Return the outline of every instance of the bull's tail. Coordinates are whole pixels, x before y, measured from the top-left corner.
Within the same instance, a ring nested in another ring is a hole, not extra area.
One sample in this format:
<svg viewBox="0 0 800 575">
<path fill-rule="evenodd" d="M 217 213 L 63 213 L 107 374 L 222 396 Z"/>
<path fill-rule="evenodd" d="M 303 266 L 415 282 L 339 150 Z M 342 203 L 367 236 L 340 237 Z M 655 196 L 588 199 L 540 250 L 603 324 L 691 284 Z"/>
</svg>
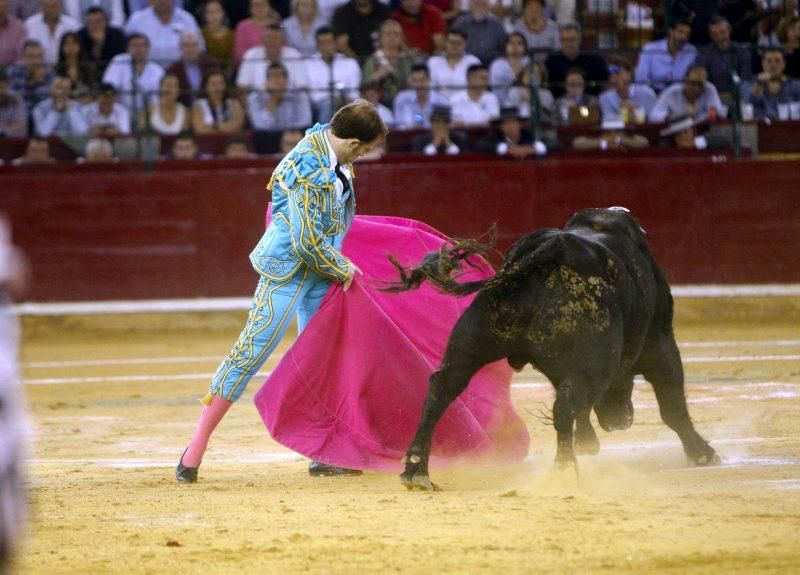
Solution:
<svg viewBox="0 0 800 575">
<path fill-rule="evenodd" d="M 400 281 L 388 284 L 382 291 L 395 292 L 401 292 L 416 289 L 426 280 L 435 286 L 439 291 L 449 294 L 463 296 L 480 290 L 489 280 L 484 280 L 461 283 L 457 281 L 458 273 L 462 271 L 464 265 L 471 267 L 478 267 L 470 258 L 474 256 L 486 257 L 488 251 L 492 249 L 493 237 L 486 245 L 476 240 L 452 240 L 441 247 L 439 251 L 427 254 L 419 265 L 409 268 L 404 267 L 392 255 L 388 256 L 392 264 L 398 269 L 400 276 Z"/>
</svg>

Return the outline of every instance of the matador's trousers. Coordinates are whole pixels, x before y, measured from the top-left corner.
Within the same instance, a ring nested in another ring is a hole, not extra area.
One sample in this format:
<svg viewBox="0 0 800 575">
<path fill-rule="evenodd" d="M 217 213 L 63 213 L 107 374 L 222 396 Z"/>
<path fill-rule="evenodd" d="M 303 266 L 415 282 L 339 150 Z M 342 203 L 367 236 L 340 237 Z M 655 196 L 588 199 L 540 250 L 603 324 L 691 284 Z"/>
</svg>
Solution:
<svg viewBox="0 0 800 575">
<path fill-rule="evenodd" d="M 213 377 L 208 395 L 203 399 L 203 403 L 209 403 L 213 394 L 229 401 L 235 401 L 241 396 L 250 380 L 258 371 L 278 344 L 296 312 L 298 319 L 298 330 L 302 331 L 318 308 L 332 281 L 303 266 L 303 270 L 291 279 L 279 281 L 260 276 L 250 308 L 246 325 L 232 349 L 222 362 Z"/>
</svg>

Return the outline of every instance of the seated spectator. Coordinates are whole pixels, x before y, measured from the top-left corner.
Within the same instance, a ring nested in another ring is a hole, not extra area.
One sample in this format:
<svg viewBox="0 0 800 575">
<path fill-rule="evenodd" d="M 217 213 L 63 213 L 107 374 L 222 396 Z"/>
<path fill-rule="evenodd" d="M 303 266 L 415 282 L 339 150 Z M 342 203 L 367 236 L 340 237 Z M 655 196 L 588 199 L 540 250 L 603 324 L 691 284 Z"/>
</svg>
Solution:
<svg viewBox="0 0 800 575">
<path fill-rule="evenodd" d="M 234 33 L 227 24 L 227 17 L 222 2 L 218 0 L 209 0 L 205 5 L 203 10 L 205 25 L 200 29 L 205 43 L 207 56 L 217 61 L 227 71 L 232 70 L 234 63 Z"/>
<path fill-rule="evenodd" d="M 467 135 L 461 132 L 451 130 L 451 110 L 449 106 L 434 106 L 430 118 L 431 133 L 415 136 L 412 141 L 412 152 L 421 152 L 428 156 L 437 154 L 456 155 L 466 149 Z"/>
<path fill-rule="evenodd" d="M 378 112 L 381 119 L 387 127 L 394 128 L 395 124 L 395 120 L 392 110 L 380 102 L 380 86 L 376 83 L 364 82 L 361 86 L 361 97 L 371 103 Z"/>
<path fill-rule="evenodd" d="M 487 67 L 482 64 L 475 64 L 468 69 L 467 76 L 467 89 L 454 95 L 450 100 L 452 106 L 453 124 L 458 127 L 475 126 L 488 126 L 491 119 L 495 118 L 499 115 L 500 105 L 497 96 L 487 90 L 489 77 Z"/>
<path fill-rule="evenodd" d="M 391 106 L 394 98 L 398 91 L 405 88 L 405 84 L 413 64 L 413 58 L 410 52 L 406 50 L 401 25 L 395 20 L 391 19 L 381 23 L 379 37 L 379 47 L 365 62 L 363 68 L 364 81 L 379 85 L 381 89 L 381 100 L 383 104 Z"/>
<path fill-rule="evenodd" d="M 143 130 L 149 123 L 149 128 L 159 135 L 176 135 L 189 129 L 190 125 L 190 115 L 188 109 L 178 100 L 180 92 L 178 78 L 172 74 L 165 74 L 162 78 L 159 86 L 158 97 L 148 103 L 148 113 L 140 117 L 140 126 Z"/>
<path fill-rule="evenodd" d="M 430 117 L 434 106 L 448 106 L 449 102 L 445 97 L 431 90 L 429 73 L 426 64 L 415 64 L 412 68 L 409 78 L 410 89 L 404 90 L 398 93 L 394 100 L 394 107 L 393 112 L 397 129 L 403 130 L 430 127 Z"/>
<path fill-rule="evenodd" d="M 561 49 L 558 26 L 555 22 L 544 15 L 545 7 L 545 0 L 524 0 L 522 16 L 514 21 L 511 31 L 521 34 L 525 40 L 528 48 L 536 53 L 535 58 L 544 60 L 549 53 Z"/>
<path fill-rule="evenodd" d="M 181 35 L 185 32 L 192 32 L 198 37 L 201 45 L 201 50 L 205 52 L 205 46 L 197 22 L 191 14 L 181 8 L 175 6 L 173 0 L 151 0 L 151 6 L 135 12 L 130 16 L 124 30 L 128 36 L 135 34 L 141 34 L 148 38 L 150 47 L 150 59 L 164 67 L 179 59 L 181 55 L 180 46 Z"/>
<path fill-rule="evenodd" d="M 27 30 L 22 21 L 10 13 L 8 0 L 0 0 L 0 68 L 17 63 L 21 59 L 24 42 L 27 38 Z"/>
<path fill-rule="evenodd" d="M 69 99 L 71 88 L 71 81 L 68 77 L 57 76 L 50 85 L 50 97 L 36 105 L 32 112 L 34 123 L 35 135 L 45 138 L 54 135 L 62 137 L 67 136 L 84 135 L 89 133 L 89 126 L 82 113 L 80 105 L 76 101 Z"/>
<path fill-rule="evenodd" d="M 244 93 L 254 90 L 264 90 L 266 83 L 268 65 L 272 63 L 281 63 L 289 72 L 289 86 L 293 89 L 303 89 L 309 86 L 308 70 L 297 49 L 285 46 L 283 29 L 280 24 L 269 24 L 262 34 L 262 44 L 249 49 L 244 55 L 236 79 L 236 85 Z"/>
<path fill-rule="evenodd" d="M 95 72 L 95 83 L 101 79 L 110 61 L 116 56 L 126 51 L 126 39 L 125 34 L 120 28 L 109 26 L 106 14 L 100 7 L 95 6 L 88 9 L 84 19 L 85 25 L 78 33 L 83 49 L 84 58 L 93 65 Z"/>
<path fill-rule="evenodd" d="M 97 100 L 82 109 L 92 135 L 96 137 L 112 138 L 123 135 L 129 135 L 131 131 L 131 118 L 128 110 L 116 101 L 116 89 L 111 84 L 101 84 L 98 89 Z"/>
<path fill-rule="evenodd" d="M 196 100 L 192 107 L 192 126 L 195 134 L 232 133 L 242 131 L 245 119 L 244 111 L 240 102 L 228 94 L 228 87 L 223 73 L 218 69 L 206 75 L 203 87 L 205 97 Z"/>
<path fill-rule="evenodd" d="M 755 36 L 757 15 L 756 14 L 756 5 L 754 0 L 726 0 L 718 5 L 718 13 L 728 21 L 731 25 L 731 37 L 733 41 L 748 44 L 752 42 Z"/>
<path fill-rule="evenodd" d="M 500 156 L 509 156 L 519 159 L 536 154 L 532 134 L 525 128 L 523 119 L 516 107 L 503 107 L 498 118 L 492 122 L 495 128 L 475 145 L 478 151 Z"/>
<path fill-rule="evenodd" d="M 523 69 L 521 76 L 517 82 L 509 88 L 506 106 L 517 108 L 522 117 L 529 118 L 535 104 L 532 97 L 531 78 L 531 68 L 534 72 L 536 80 L 539 103 L 539 120 L 545 122 L 550 122 L 554 120 L 555 100 L 551 92 L 547 87 L 547 69 L 541 61 L 533 60 L 531 67 Z"/>
<path fill-rule="evenodd" d="M 564 95 L 567 70 L 578 68 L 583 71 L 586 85 L 585 89 L 588 94 L 596 96 L 601 92 L 608 78 L 608 68 L 604 59 L 600 56 L 586 52 L 581 50 L 581 27 L 577 23 L 571 22 L 559 26 L 559 39 L 561 46 L 561 50 L 548 56 L 545 62 L 548 72 L 550 89 L 556 99 Z"/>
<path fill-rule="evenodd" d="M 800 80 L 787 77 L 784 73 L 786 65 L 783 51 L 779 48 L 771 48 L 764 51 L 762 58 L 762 72 L 756 76 L 755 80 L 745 84 L 743 91 L 747 102 L 753 105 L 754 117 L 758 119 L 768 118 L 775 119 L 786 119 L 787 113 L 780 114 L 780 107 L 795 102 L 800 102 Z"/>
<path fill-rule="evenodd" d="M 11 90 L 22 96 L 29 110 L 49 96 L 49 87 L 54 77 L 53 71 L 45 64 L 43 50 L 38 41 L 34 40 L 26 40 L 23 49 L 23 54 L 21 62 L 7 69 L 7 73 Z"/>
<path fill-rule="evenodd" d="M 58 62 L 55 69 L 57 75 L 69 77 L 72 82 L 73 90 L 73 98 L 84 104 L 91 101 L 90 92 L 97 80 L 96 74 L 93 64 L 89 62 L 84 51 L 77 32 L 67 32 L 62 36 L 60 45 Z"/>
<path fill-rule="evenodd" d="M 76 20 L 82 25 L 86 25 L 86 17 L 89 10 L 95 8 L 101 9 L 110 22 L 111 26 L 118 28 L 122 28 L 125 24 L 126 16 L 124 6 L 124 0 L 63 0 L 64 12 Z"/>
<path fill-rule="evenodd" d="M 583 69 L 578 68 L 574 68 L 567 71 L 566 76 L 566 93 L 554 103 L 559 113 L 561 121 L 565 123 L 573 123 L 583 119 L 587 122 L 593 121 L 592 115 L 596 116 L 600 115 L 594 110 L 599 110 L 598 101 L 596 97 L 585 92 L 585 81 Z M 587 111 L 584 113 L 576 113 L 582 109 Z"/>
<path fill-rule="evenodd" d="M 668 30 L 667 38 L 649 43 L 644 46 L 640 55 L 635 74 L 635 82 L 648 85 L 658 93 L 673 83 L 684 77 L 689 69 L 694 64 L 697 54 L 697 49 L 688 42 L 691 31 L 691 25 L 684 21 L 675 21 Z"/>
<path fill-rule="evenodd" d="M 422 0 L 399 0 L 399 9 L 393 13 L 392 18 L 400 24 L 408 48 L 414 53 L 427 57 L 442 51 L 444 47 L 444 36 L 446 29 L 446 23 L 441 10 L 436 6 Z"/>
<path fill-rule="evenodd" d="M 424 0 L 426 4 L 429 4 L 438 7 L 441 11 L 447 25 L 449 25 L 455 18 L 461 14 L 462 10 L 462 2 L 458 0 Z"/>
<path fill-rule="evenodd" d="M 335 33 L 338 51 L 351 58 L 365 58 L 371 55 L 375 50 L 374 35 L 378 35 L 380 25 L 391 16 L 389 8 L 377 0 L 351 0 L 335 9 L 332 19 L 332 27 Z"/>
<path fill-rule="evenodd" d="M 35 137 L 31 137 L 27 144 L 26 150 L 24 155 L 11 161 L 11 165 L 43 164 L 56 162 L 52 155 L 51 157 L 49 143 L 47 139 Z"/>
<path fill-rule="evenodd" d="M 249 148 L 247 141 L 241 137 L 233 137 L 228 140 L 225 148 L 223 156 L 227 158 L 235 158 L 240 159 L 253 158 L 257 157 L 257 154 L 252 153 Z"/>
<path fill-rule="evenodd" d="M 287 129 L 281 134 L 279 152 L 284 155 L 289 153 L 302 139 L 305 136 L 301 130 L 293 129 Z"/>
<path fill-rule="evenodd" d="M 10 90 L 9 83 L 6 72 L 3 68 L 0 68 L 0 137 L 26 137 L 28 134 L 28 112 L 23 98 Z"/>
<path fill-rule="evenodd" d="M 464 31 L 467 38 L 466 51 L 476 57 L 487 66 L 494 60 L 504 54 L 506 33 L 502 21 L 489 11 L 489 0 L 469 0 L 469 11 L 457 17 L 452 24 L 452 28 Z"/>
<path fill-rule="evenodd" d="M 723 102 L 730 105 L 733 86 L 732 74 L 737 73 L 742 81 L 749 81 L 753 79 L 752 64 L 752 53 L 749 45 L 744 45 L 731 41 L 730 33 L 731 29 L 730 24 L 722 16 L 714 16 L 708 27 L 710 37 L 712 41 L 707 45 L 700 48 L 696 61 L 696 65 L 704 66 L 707 71 L 709 81 L 716 87 Z"/>
<path fill-rule="evenodd" d="M 127 52 L 114 57 L 103 75 L 103 82 L 114 86 L 118 94 L 118 99 L 131 113 L 135 119 L 143 109 L 145 105 L 158 91 L 161 79 L 165 71 L 157 64 L 148 60 L 149 42 L 146 36 L 139 34 L 131 34 L 127 40 Z"/>
<path fill-rule="evenodd" d="M 800 80 L 800 17 L 793 15 L 783 19 L 778 29 L 778 36 L 784 51 L 786 63 L 786 75 Z"/>
<path fill-rule="evenodd" d="M 87 142 L 84 155 L 82 161 L 86 163 L 98 163 L 113 162 L 117 160 L 114 156 L 112 143 L 107 139 L 103 137 L 94 137 Z"/>
<path fill-rule="evenodd" d="M 44 62 L 49 65 L 55 65 L 58 60 L 58 54 L 61 38 L 66 32 L 77 32 L 81 27 L 80 23 L 73 18 L 62 13 L 62 0 L 40 0 L 41 12 L 37 13 L 25 20 L 25 26 L 27 30 L 28 39 L 37 40 L 44 50 Z"/>
<path fill-rule="evenodd" d="M 261 45 L 263 35 L 268 26 L 280 23 L 280 17 L 270 5 L 268 0 L 250 0 L 249 5 L 250 13 L 250 17 L 241 21 L 236 25 L 234 41 L 234 56 L 238 62 L 243 59 L 247 51 Z"/>
<path fill-rule="evenodd" d="M 648 85 L 632 83 L 633 67 L 627 60 L 620 60 L 609 68 L 611 75 L 610 81 L 611 87 L 600 95 L 599 102 L 603 121 L 622 120 L 625 124 L 634 123 L 640 124 L 645 122 L 648 115 L 657 101 L 657 97 L 654 91 Z"/>
<path fill-rule="evenodd" d="M 729 148 L 730 144 L 724 136 L 715 135 L 708 133 L 704 135 L 698 131 L 702 125 L 696 120 L 688 116 L 680 116 L 671 120 L 669 126 L 659 132 L 660 137 L 668 139 L 661 141 L 659 145 L 665 147 L 672 147 L 682 149 L 695 149 L 699 150 L 710 149 L 722 149 Z"/>
<path fill-rule="evenodd" d="M 287 45 L 294 48 L 304 57 L 312 57 L 317 51 L 317 41 L 316 34 L 317 30 L 328 24 L 318 11 L 317 0 L 294 0 L 293 5 L 293 14 L 283 22 L 283 27 Z"/>
<path fill-rule="evenodd" d="M 185 32 L 181 35 L 180 44 L 181 58 L 166 69 L 166 73 L 174 74 L 178 78 L 180 86 L 180 102 L 189 108 L 202 87 L 203 80 L 210 71 L 220 69 L 217 61 L 209 57 L 201 51 L 201 45 L 199 36 L 192 32 Z"/>
<path fill-rule="evenodd" d="M 625 132 L 625 124 L 620 120 L 613 120 L 611 121 L 604 121 L 602 125 L 603 133 L 599 137 L 589 136 L 579 136 L 574 139 L 572 143 L 572 147 L 577 150 L 616 150 L 643 149 L 649 147 L 649 141 L 644 136 L 637 134 L 629 134 Z"/>
<path fill-rule="evenodd" d="M 479 59 L 473 55 L 465 53 L 465 48 L 467 44 L 467 36 L 462 30 L 451 29 L 446 33 L 445 42 L 445 51 L 443 55 L 432 56 L 428 61 L 428 65 L 433 89 L 449 99 L 456 93 L 464 89 L 467 83 L 467 70 L 470 66 L 481 63 Z"/>
<path fill-rule="evenodd" d="M 494 60 L 489 67 L 491 89 L 497 96 L 502 105 L 508 105 L 508 92 L 511 86 L 520 84 L 524 70 L 529 67 L 528 46 L 524 35 L 516 30 L 508 35 L 505 45 L 505 55 Z"/>
<path fill-rule="evenodd" d="M 38 0 L 8 0 L 10 8 L 10 13 L 23 21 L 29 17 L 41 11 L 41 6 Z"/>
<path fill-rule="evenodd" d="M 319 122 L 327 122 L 341 106 L 356 99 L 362 78 L 361 68 L 356 60 L 337 52 L 335 37 L 333 31 L 330 27 L 321 27 L 316 33 L 318 53 L 306 62 L 309 85 L 309 93 L 315 116 Z"/>
<path fill-rule="evenodd" d="M 723 118 L 727 115 L 727 109 L 722 103 L 715 87 L 707 81 L 707 73 L 705 68 L 701 66 L 692 66 L 681 84 L 674 84 L 662 92 L 648 116 L 648 121 L 657 123 L 667 121 L 674 117 L 687 116 L 697 120 Z"/>
<path fill-rule="evenodd" d="M 303 91 L 289 89 L 288 72 L 285 66 L 277 62 L 273 62 L 269 66 L 267 73 L 266 91 L 252 91 L 247 96 L 249 118 L 254 129 L 259 130 L 284 130 L 288 128 L 303 128 L 311 125 L 312 121 L 311 105 L 307 94 Z"/>
<path fill-rule="evenodd" d="M 200 153 L 193 135 L 189 132 L 182 132 L 175 138 L 170 152 L 165 155 L 166 159 L 184 160 L 207 159 L 207 155 Z"/>
</svg>

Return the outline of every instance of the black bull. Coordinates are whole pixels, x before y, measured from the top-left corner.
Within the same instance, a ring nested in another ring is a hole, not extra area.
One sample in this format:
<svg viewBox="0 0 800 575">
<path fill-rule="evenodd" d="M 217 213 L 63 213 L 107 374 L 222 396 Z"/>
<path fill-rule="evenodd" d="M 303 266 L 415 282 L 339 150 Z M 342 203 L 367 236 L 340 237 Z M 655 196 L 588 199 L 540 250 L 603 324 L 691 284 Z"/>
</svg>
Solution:
<svg viewBox="0 0 800 575">
<path fill-rule="evenodd" d="M 633 420 L 632 390 L 634 375 L 641 374 L 652 384 L 663 421 L 678 434 L 688 458 L 700 466 L 720 462 L 717 454 L 695 430 L 686 406 L 682 363 L 672 330 L 673 302 L 667 281 L 651 254 L 640 224 L 623 208 L 581 210 L 569 220 L 563 230 L 547 228 L 525 236 L 510 248 L 500 269 L 492 279 L 460 284 L 451 276 L 468 257 L 482 250 L 473 242 L 456 242 L 426 257 L 419 266 L 407 270 L 395 262 L 402 280 L 388 289 L 398 291 L 413 289 L 426 279 L 446 293 L 464 295 L 478 291 L 478 295 L 453 328 L 441 367 L 431 375 L 420 424 L 404 460 L 403 483 L 410 488 L 432 489 L 427 465 L 434 428 L 446 409 L 467 386 L 473 375 L 484 365 L 505 358 L 517 371 L 529 363 L 548 378 L 556 390 L 552 419 L 557 433 L 556 466 L 578 465 L 574 452 L 594 454 L 600 447 L 589 417 L 593 408 L 604 431 L 629 428 Z"/>
</svg>

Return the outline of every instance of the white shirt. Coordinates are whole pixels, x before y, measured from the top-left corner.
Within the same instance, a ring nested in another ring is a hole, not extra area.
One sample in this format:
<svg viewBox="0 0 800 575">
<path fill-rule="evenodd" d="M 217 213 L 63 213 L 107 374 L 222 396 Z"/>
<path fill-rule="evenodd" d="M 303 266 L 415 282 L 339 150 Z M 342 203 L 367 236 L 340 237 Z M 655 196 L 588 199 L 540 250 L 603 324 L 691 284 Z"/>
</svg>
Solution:
<svg viewBox="0 0 800 575">
<path fill-rule="evenodd" d="M 63 0 L 63 6 L 64 12 L 82 24 L 85 19 L 85 12 L 91 7 L 98 6 L 104 10 L 111 26 L 119 28 L 123 28 L 126 19 L 122 0 Z"/>
<path fill-rule="evenodd" d="M 52 66 L 58 62 L 59 50 L 61 38 L 65 33 L 73 31 L 77 32 L 81 27 L 80 23 L 72 17 L 62 14 L 60 17 L 54 33 L 51 34 L 50 27 L 46 24 L 42 13 L 37 13 L 25 20 L 24 23 L 28 33 L 28 39 L 36 40 L 42 45 L 44 52 L 44 62 Z"/>
<path fill-rule="evenodd" d="M 469 96 L 466 89 L 454 95 L 451 99 L 453 122 L 468 125 L 484 126 L 488 125 L 491 119 L 499 116 L 499 101 L 496 95 L 490 92 L 485 91 L 477 101 L 472 100 Z"/>
<path fill-rule="evenodd" d="M 335 154 L 333 147 L 330 141 L 327 129 L 324 133 L 326 143 L 328 148 L 328 152 L 331 169 L 335 169 L 336 166 L 339 165 L 339 161 Z M 344 184 L 337 176 L 334 186 L 338 201 L 342 199 L 344 192 Z M 345 164 L 340 164 L 340 170 L 348 180 L 348 182 L 352 182 L 352 174 Z"/>
<path fill-rule="evenodd" d="M 200 42 L 201 50 L 205 52 L 205 45 L 204 40 L 196 21 L 192 15 L 179 7 L 174 9 L 171 19 L 165 25 L 156 14 L 152 6 L 131 15 L 125 28 L 125 34 L 140 33 L 148 38 L 150 45 L 149 57 L 160 65 L 165 66 L 181 58 L 180 43 L 181 34 L 185 32 L 192 32 L 196 34 Z"/>
<path fill-rule="evenodd" d="M 124 53 L 116 56 L 112 59 L 103 76 L 103 81 L 113 85 L 118 91 L 118 102 L 133 112 L 140 113 L 143 109 L 145 101 L 149 101 L 157 95 L 161 79 L 164 74 L 164 69 L 152 62 L 148 62 L 139 76 L 135 80 L 137 94 L 135 111 L 133 105 L 133 93 L 134 80 L 130 54 Z"/>
<path fill-rule="evenodd" d="M 330 95 L 331 74 L 334 85 L 341 84 L 341 86 L 335 86 L 337 91 L 343 88 L 346 92 L 346 100 L 351 101 L 357 98 L 362 77 L 361 69 L 356 60 L 338 53 L 334 56 L 332 69 L 322 58 L 318 52 L 312 59 L 306 60 L 306 67 L 308 75 L 308 86 L 313 103 L 318 103 L 328 100 Z"/>
<path fill-rule="evenodd" d="M 126 135 L 131 133 L 131 123 L 129 111 L 121 104 L 115 101 L 111 114 L 107 116 L 103 115 L 100 111 L 98 102 L 93 102 L 83 107 L 83 114 L 90 128 L 97 126 L 115 126 L 121 133 Z"/>
<path fill-rule="evenodd" d="M 266 79 L 268 67 L 271 62 L 267 60 L 265 48 L 261 46 L 255 46 L 245 51 L 236 79 L 236 86 L 250 90 L 262 90 L 266 88 Z M 308 87 L 308 74 L 305 62 L 297 50 L 290 47 L 283 47 L 281 53 L 281 62 L 286 68 L 288 72 L 289 88 L 295 89 Z"/>
<path fill-rule="evenodd" d="M 450 99 L 467 85 L 467 70 L 471 65 L 480 64 L 480 60 L 476 57 L 470 54 L 465 54 L 458 62 L 455 67 L 451 67 L 444 56 L 433 56 L 428 59 L 428 67 L 430 72 L 431 84 L 431 88 L 437 91 L 442 95 Z"/>
</svg>

